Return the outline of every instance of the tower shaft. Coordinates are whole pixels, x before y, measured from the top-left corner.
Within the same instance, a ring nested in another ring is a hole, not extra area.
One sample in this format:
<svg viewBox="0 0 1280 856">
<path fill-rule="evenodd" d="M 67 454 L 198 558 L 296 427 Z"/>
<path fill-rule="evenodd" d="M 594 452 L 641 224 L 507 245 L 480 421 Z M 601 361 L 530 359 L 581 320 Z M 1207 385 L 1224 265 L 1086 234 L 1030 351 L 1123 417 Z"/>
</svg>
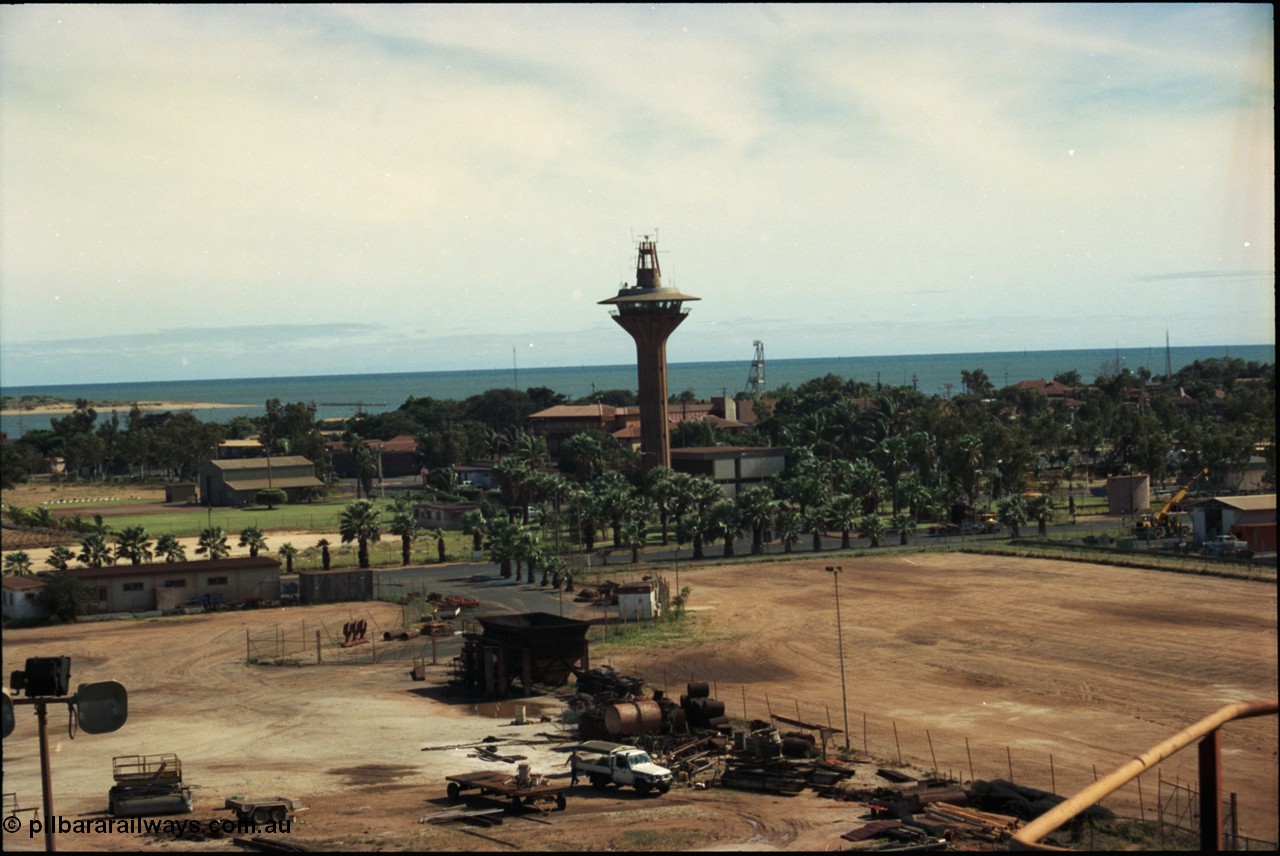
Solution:
<svg viewBox="0 0 1280 856">
<path fill-rule="evenodd" d="M 670 448 L 668 426 L 666 340 L 687 315 L 682 302 L 700 299 L 662 285 L 655 243 L 647 237 L 639 243 L 635 286 L 623 286 L 616 296 L 600 303 L 618 308 L 613 318 L 635 341 L 637 356 L 642 468 L 647 471 L 656 466 L 670 466 Z"/>
</svg>

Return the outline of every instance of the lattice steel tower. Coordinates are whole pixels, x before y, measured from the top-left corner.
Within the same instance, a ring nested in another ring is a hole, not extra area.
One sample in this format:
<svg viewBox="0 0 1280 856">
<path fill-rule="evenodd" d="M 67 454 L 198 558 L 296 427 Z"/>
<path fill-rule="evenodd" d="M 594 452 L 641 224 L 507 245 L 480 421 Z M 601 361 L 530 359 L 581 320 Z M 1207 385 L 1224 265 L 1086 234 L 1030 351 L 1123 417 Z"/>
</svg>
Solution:
<svg viewBox="0 0 1280 856">
<path fill-rule="evenodd" d="M 688 313 L 682 303 L 700 299 L 662 285 L 655 241 L 645 235 L 639 243 L 635 286 L 624 285 L 615 297 L 600 301 L 600 305 L 616 305 L 617 311 L 611 316 L 635 341 L 637 354 L 642 468 L 647 471 L 657 466 L 670 466 L 670 448 L 668 430 L 666 340 Z"/>
<path fill-rule="evenodd" d="M 764 343 L 759 340 L 754 341 L 755 354 L 750 369 L 746 387 L 746 392 L 761 394 L 765 392 L 765 372 Z"/>
</svg>

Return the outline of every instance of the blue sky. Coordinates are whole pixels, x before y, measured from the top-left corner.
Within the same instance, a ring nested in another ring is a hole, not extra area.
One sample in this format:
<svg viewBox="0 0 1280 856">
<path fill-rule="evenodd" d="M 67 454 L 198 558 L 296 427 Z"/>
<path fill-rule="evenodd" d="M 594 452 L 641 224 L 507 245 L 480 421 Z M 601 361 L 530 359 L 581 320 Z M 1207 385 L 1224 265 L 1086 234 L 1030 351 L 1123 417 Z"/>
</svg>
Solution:
<svg viewBox="0 0 1280 856">
<path fill-rule="evenodd" d="M 774 358 L 1132 346 L 1219 344 L 1274 343 L 1274 43 L 1271 5 L 860 5 L 451 6 L 13 6 L 0 9 L 0 385 L 508 367 L 515 347 L 522 366 L 630 363 L 633 345 L 598 303 L 634 277 L 634 238 L 656 232 L 665 281 L 702 298 L 668 344 L 669 360 L 749 359 L 758 338 Z"/>
</svg>

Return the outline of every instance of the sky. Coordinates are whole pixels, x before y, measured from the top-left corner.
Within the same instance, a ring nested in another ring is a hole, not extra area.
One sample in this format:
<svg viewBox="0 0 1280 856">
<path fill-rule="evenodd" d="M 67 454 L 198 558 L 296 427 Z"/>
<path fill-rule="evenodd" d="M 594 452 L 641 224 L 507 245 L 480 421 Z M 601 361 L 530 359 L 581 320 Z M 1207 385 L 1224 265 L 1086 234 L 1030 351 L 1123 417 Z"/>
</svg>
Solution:
<svg viewBox="0 0 1280 856">
<path fill-rule="evenodd" d="M 669 361 L 749 360 L 759 339 L 773 359 L 1150 346 L 1275 343 L 1274 21 L 1271 4 L 919 5 L 22 5 L 0 8 L 0 386 L 632 363 L 635 346 L 598 303 L 634 279 L 637 240 L 655 235 L 665 284 L 701 298 L 667 344 Z"/>
</svg>

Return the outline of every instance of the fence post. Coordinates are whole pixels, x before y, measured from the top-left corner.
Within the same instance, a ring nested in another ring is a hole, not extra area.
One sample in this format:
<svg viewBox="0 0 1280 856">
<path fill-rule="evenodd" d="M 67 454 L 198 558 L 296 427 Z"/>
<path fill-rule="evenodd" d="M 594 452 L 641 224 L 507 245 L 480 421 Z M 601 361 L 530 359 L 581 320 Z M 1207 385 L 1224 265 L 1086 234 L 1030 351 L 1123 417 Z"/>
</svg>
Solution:
<svg viewBox="0 0 1280 856">
<path fill-rule="evenodd" d="M 966 752 L 968 759 L 970 774 L 970 781 L 971 787 L 975 779 L 974 771 L 971 752 L 968 737 L 964 738 L 965 742 Z"/>
<path fill-rule="evenodd" d="M 898 763 L 902 765 L 902 756 L 898 733 L 895 721 L 892 721 L 895 740 L 895 744 L 897 748 Z"/>
<path fill-rule="evenodd" d="M 926 728 L 926 734 L 930 750 L 935 776 L 940 774 L 932 742 L 930 730 Z"/>
<path fill-rule="evenodd" d="M 321 631 L 316 629 L 315 634 L 316 644 L 317 664 L 322 664 Z"/>
</svg>

